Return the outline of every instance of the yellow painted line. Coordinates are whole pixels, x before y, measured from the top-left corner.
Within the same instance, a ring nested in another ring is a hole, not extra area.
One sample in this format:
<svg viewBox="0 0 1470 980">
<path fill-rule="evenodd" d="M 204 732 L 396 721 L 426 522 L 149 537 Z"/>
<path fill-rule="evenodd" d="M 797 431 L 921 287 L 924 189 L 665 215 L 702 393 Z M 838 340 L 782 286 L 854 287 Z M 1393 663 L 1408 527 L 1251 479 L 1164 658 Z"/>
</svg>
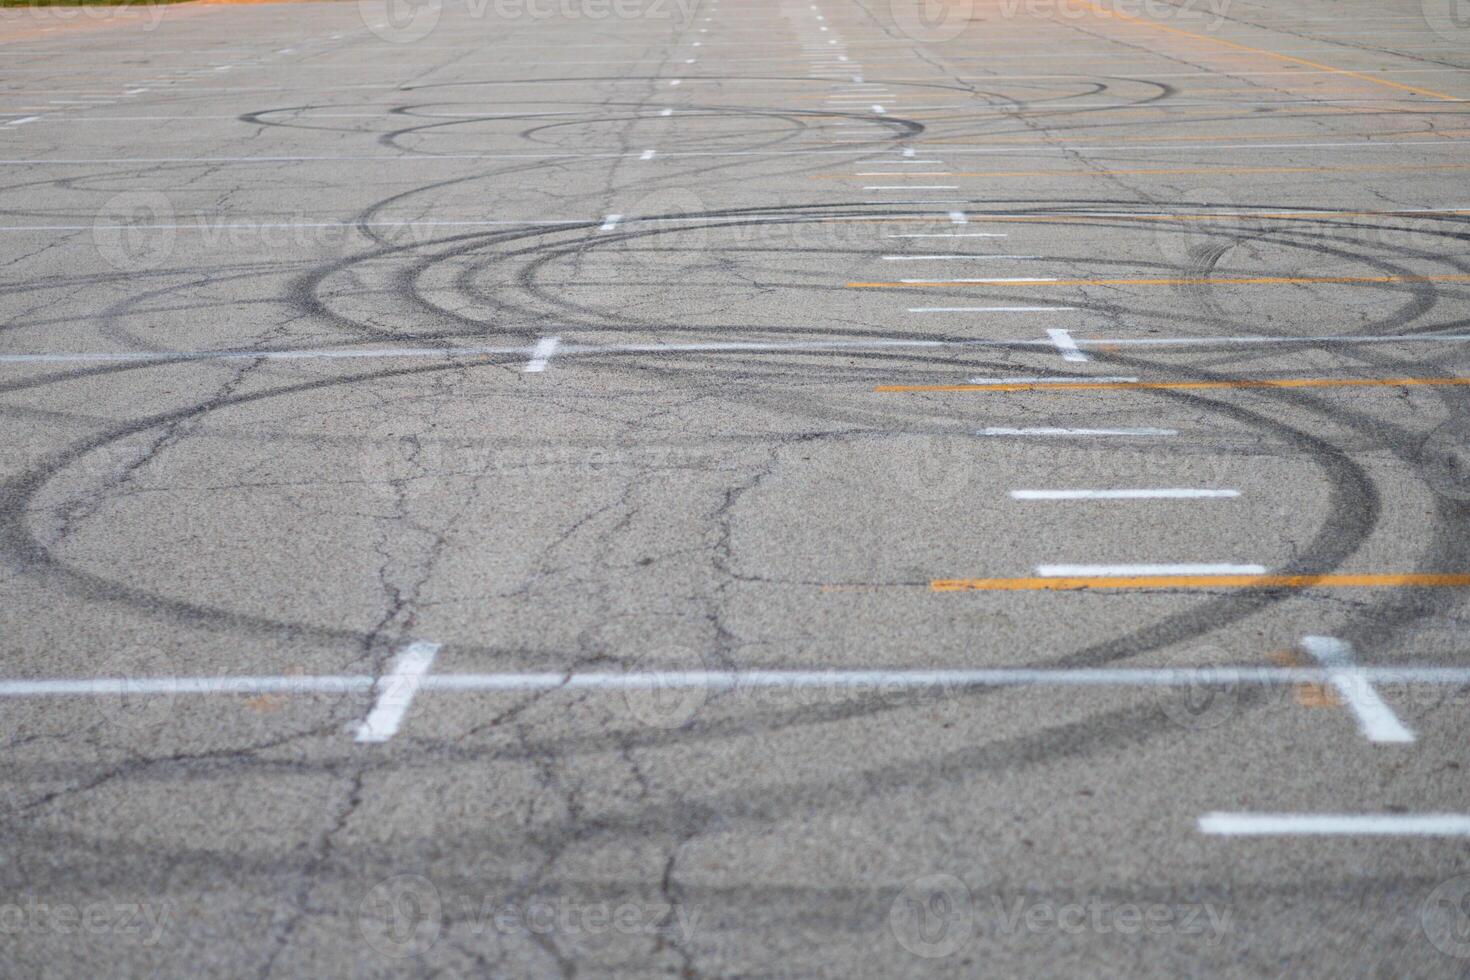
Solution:
<svg viewBox="0 0 1470 980">
<path fill-rule="evenodd" d="M 1213 389 L 1265 389 L 1355 387 L 1448 386 L 1470 385 L 1470 377 L 1411 378 L 1353 379 L 1349 378 L 1241 379 L 1206 381 L 1128 382 L 1028 382 L 985 384 L 915 385 L 888 385 L 875 387 L 874 392 L 990 392 L 1102 390 L 1190 390 Z"/>
<path fill-rule="evenodd" d="M 978 140 L 974 137 L 927 137 L 907 143 L 916 147 L 937 143 L 948 144 L 967 141 L 977 146 L 1004 145 L 1041 146 L 1064 143 L 1197 142 L 1208 142 L 1289 139 L 1305 139 L 1360 140 L 1370 143 L 1376 140 L 1407 136 L 1423 136 L 1422 142 L 1430 143 L 1470 133 L 1470 129 L 1428 131 L 1421 130 L 1398 130 L 1367 133 L 1323 133 L 1319 131 L 1278 133 L 1160 135 L 1156 136 L 1100 136 L 1069 137 L 1052 140 L 1027 137 L 999 137 Z"/>
<path fill-rule="evenodd" d="M 916 288 L 964 286 L 1047 287 L 1090 285 L 1123 286 L 1190 285 L 1215 287 L 1222 286 L 1302 284 L 1375 284 L 1421 282 L 1470 282 L 1470 274 L 1444 274 L 1436 275 L 1265 277 L 1210 278 L 1154 278 L 1007 280 L 1003 278 L 968 281 L 848 282 L 847 288 Z M 981 216 L 975 220 L 990 220 Z"/>
<path fill-rule="evenodd" d="M 1448 101 L 1463 101 L 1457 97 L 1436 91 L 1390 81 L 1373 75 L 1340 68 L 1223 39 L 1164 25 L 1148 19 L 1111 11 L 1097 4 L 1083 0 L 1082 5 L 1099 15 L 1121 20 L 1234 49 L 1253 53 L 1286 62 L 1305 66 L 1416 94 Z"/>
<path fill-rule="evenodd" d="M 1041 170 L 1019 171 L 882 173 L 868 176 L 998 178 L 1015 178 L 1060 177 L 1064 178 L 1103 177 L 1122 175 L 1278 174 L 1297 173 L 1308 174 L 1350 172 L 1420 172 L 1470 169 L 1470 164 L 1452 164 L 1426 165 L 1305 166 L 1155 168 L 1132 168 L 1097 170 Z M 810 175 L 808 179 L 821 180 L 852 180 L 866 177 L 849 173 L 835 174 Z"/>
<path fill-rule="evenodd" d="M 1307 588 L 1470 587 L 1470 574 L 1381 574 L 1265 575 L 1178 575 L 996 578 L 937 580 L 930 582 L 931 590 L 937 592 L 981 591 L 1068 591 L 1098 589 L 1244 588 Z"/>
</svg>

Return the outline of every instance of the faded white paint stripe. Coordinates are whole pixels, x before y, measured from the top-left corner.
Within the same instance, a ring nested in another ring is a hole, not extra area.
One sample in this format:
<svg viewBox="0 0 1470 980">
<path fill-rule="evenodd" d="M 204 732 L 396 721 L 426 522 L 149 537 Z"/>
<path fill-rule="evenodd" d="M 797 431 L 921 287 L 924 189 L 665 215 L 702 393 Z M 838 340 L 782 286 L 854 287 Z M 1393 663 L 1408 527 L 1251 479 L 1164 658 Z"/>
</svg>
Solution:
<svg viewBox="0 0 1470 980">
<path fill-rule="evenodd" d="M 1236 498 L 1240 496 L 1239 491 L 1231 489 L 1140 488 L 1136 489 L 1067 489 L 1063 490 L 1019 489 L 1010 491 L 1011 498 L 1019 500 L 1046 501 L 1099 500 L 1180 499 L 1211 498 Z"/>
<path fill-rule="evenodd" d="M 1317 661 L 1332 671 L 1331 685 L 1355 715 L 1363 733 L 1368 740 L 1377 743 L 1413 743 L 1416 737 L 1398 718 L 1369 682 L 1358 674 L 1354 664 L 1350 645 L 1340 639 L 1324 636 L 1306 636 L 1301 639 L 1301 647 Z"/>
<path fill-rule="evenodd" d="M 1278 813 L 1228 813 L 1214 812 L 1199 817 L 1199 830 L 1205 834 L 1235 836 L 1269 836 L 1292 835 L 1328 836 L 1470 836 L 1470 815 L 1441 813 L 1417 814 L 1306 814 Z"/>
<path fill-rule="evenodd" d="M 377 743 L 387 741 L 396 733 L 439 649 L 439 643 L 418 642 L 410 645 L 396 656 L 390 673 L 381 678 L 377 685 L 378 697 L 374 706 L 365 720 L 358 727 L 355 741 L 362 743 Z"/>
<path fill-rule="evenodd" d="M 1192 575 L 1262 575 L 1266 573 L 1266 567 L 1258 565 L 1214 563 L 1180 563 L 1176 564 L 1119 564 L 1113 565 L 1091 564 L 1045 564 L 1036 566 L 1036 575 L 1043 577 L 1114 577 Z"/>
</svg>

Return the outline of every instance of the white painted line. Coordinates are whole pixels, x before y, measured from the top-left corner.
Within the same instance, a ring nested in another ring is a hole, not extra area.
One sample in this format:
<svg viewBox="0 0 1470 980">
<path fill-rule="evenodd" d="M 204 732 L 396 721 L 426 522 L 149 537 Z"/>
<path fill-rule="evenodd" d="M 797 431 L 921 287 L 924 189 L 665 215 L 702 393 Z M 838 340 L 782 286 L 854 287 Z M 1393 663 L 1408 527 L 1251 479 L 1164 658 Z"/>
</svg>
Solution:
<svg viewBox="0 0 1470 980">
<path fill-rule="evenodd" d="M 1037 565 L 1035 572 L 1039 577 L 1120 577 L 1186 575 L 1262 575 L 1266 573 L 1266 567 L 1258 565 L 1218 564 L 1208 563 L 1183 563 L 1179 564 L 1063 565 Z"/>
<path fill-rule="evenodd" d="M 1023 277 L 1021 278 L 963 278 L 938 280 L 932 279 L 900 279 L 899 282 L 904 284 L 923 283 L 946 284 L 989 284 L 1012 283 L 1038 283 L 1057 282 L 1057 278 L 1031 277 Z"/>
<path fill-rule="evenodd" d="M 1416 737 L 1400 720 L 1369 683 L 1358 675 L 1355 669 L 1350 645 L 1336 638 L 1323 636 L 1306 636 L 1301 639 L 1301 647 L 1322 665 L 1332 670 L 1331 685 L 1356 716 L 1361 729 L 1369 741 L 1377 743 L 1413 743 Z"/>
<path fill-rule="evenodd" d="M 930 307 L 908 308 L 909 313 L 942 313 L 965 312 L 1050 312 L 1076 310 L 1076 307 L 1018 306 L 1010 307 L 999 306 L 995 307 Z"/>
<path fill-rule="evenodd" d="M 884 235 L 888 238 L 989 238 L 1008 237 L 1007 233 L 900 233 Z"/>
<path fill-rule="evenodd" d="M 910 186 L 888 185 L 867 185 L 862 190 L 883 190 L 890 191 L 894 190 L 913 191 L 944 189 L 958 189 L 958 185 L 918 185 Z"/>
<path fill-rule="evenodd" d="M 987 427 L 977 433 L 986 436 L 1161 436 L 1170 436 L 1177 435 L 1177 430 L 1170 429 L 1142 427 L 1136 428 L 1074 428 L 1052 427 Z"/>
<path fill-rule="evenodd" d="M 660 116 L 668 117 L 672 115 L 674 111 L 672 108 L 665 108 L 660 112 Z"/>
<path fill-rule="evenodd" d="M 886 110 L 883 105 L 879 104 L 874 104 L 870 107 L 875 114 L 886 114 Z"/>
<path fill-rule="evenodd" d="M 968 383 L 977 385 L 994 384 L 998 385 L 1042 383 L 1055 384 L 1130 383 L 1139 381 L 1136 376 L 1031 376 L 1027 377 L 994 378 L 982 377 L 969 378 Z"/>
<path fill-rule="evenodd" d="M 1470 815 L 1456 814 L 1341 814 L 1227 813 L 1215 812 L 1199 817 L 1199 830 L 1205 834 L 1232 836 L 1268 836 L 1291 835 L 1324 836 L 1470 836 Z"/>
<path fill-rule="evenodd" d="M 654 149 L 647 149 L 640 155 L 640 160 L 646 161 L 654 159 L 656 152 Z"/>
<path fill-rule="evenodd" d="M 362 743 L 378 743 L 387 741 L 397 732 L 423 678 L 432 664 L 439 647 L 436 643 L 418 642 L 410 645 L 396 656 L 390 673 L 381 678 L 377 685 L 378 697 L 366 719 L 358 726 L 355 741 Z"/>
<path fill-rule="evenodd" d="M 30 123 L 39 119 L 39 116 L 29 116 L 9 121 L 6 125 L 11 126 L 18 126 Z"/>
<path fill-rule="evenodd" d="M 1084 362 L 1090 360 L 1090 356 L 1082 351 L 1067 329 L 1053 328 L 1046 331 L 1047 335 L 1060 353 L 1065 361 L 1072 362 Z"/>
<path fill-rule="evenodd" d="M 915 148 L 907 147 L 902 152 L 902 156 L 910 158 L 916 156 L 916 152 Z"/>
<path fill-rule="evenodd" d="M 522 373 L 537 373 L 544 372 L 550 359 L 560 345 L 562 339 L 558 336 L 540 338 L 533 348 L 531 358 L 522 369 Z"/>
<path fill-rule="evenodd" d="M 963 225 L 969 222 L 964 212 L 955 210 L 948 213 L 948 217 L 953 225 Z"/>
<path fill-rule="evenodd" d="M 471 346 L 289 349 L 283 350 L 221 349 L 217 350 L 30 353 L 0 353 L 0 364 L 161 363 L 224 360 L 388 359 L 446 359 L 524 355 L 527 347 L 523 346 Z M 948 339 L 876 338 L 872 340 L 760 341 L 587 345 L 566 344 L 558 350 L 558 356 L 582 355 L 593 356 L 727 352 L 809 352 L 835 350 L 1013 348 L 1052 347 L 1050 340 L 1022 339 Z M 1470 342 L 1470 335 L 1403 335 L 1394 337 L 1264 338 L 1273 342 L 1316 343 L 1327 341 L 1340 344 L 1415 341 Z M 1065 380 L 1054 376 L 1016 379 L 970 379 L 970 383 L 1056 383 Z M 1141 342 L 1130 338 L 1093 338 L 1086 343 L 1115 346 Z M 1137 377 L 1107 378 L 1074 378 L 1079 383 L 1099 381 L 1137 381 Z M 1196 342 L 1192 337 L 1178 340 L 1182 345 Z M 1244 338 L 1251 343 L 1263 338 Z"/>
<path fill-rule="evenodd" d="M 670 86 L 678 86 L 682 84 L 682 79 L 674 79 L 669 82 Z"/>
<path fill-rule="evenodd" d="M 131 96 L 144 93 L 150 90 L 145 87 L 131 89 L 126 91 L 125 94 Z"/>
<path fill-rule="evenodd" d="M 622 219 L 624 215 L 618 214 L 613 214 L 607 216 L 599 229 L 601 231 L 610 231 L 614 230 Z"/>
<path fill-rule="evenodd" d="M 1009 492 L 1012 498 L 1018 500 L 1043 501 L 1169 499 L 1224 498 L 1238 498 L 1240 494 L 1238 490 L 1228 489 L 1155 488 L 1151 489 L 1098 489 L 1052 490 L 1020 489 Z"/>
<path fill-rule="evenodd" d="M 1040 256 L 1030 255 L 972 254 L 966 255 L 888 255 L 882 256 L 882 260 L 889 261 L 932 261 L 977 260 L 1031 260 L 1040 258 Z"/>
<path fill-rule="evenodd" d="M 875 687 L 913 688 L 940 687 L 1062 686 L 1157 687 L 1238 684 L 1327 684 L 1330 672 L 1317 668 L 1209 667 L 1205 668 L 1075 668 L 915 669 L 736 671 L 660 671 L 617 673 L 572 673 L 423 674 L 416 679 L 415 692 L 570 690 L 604 689 L 615 690 L 705 687 L 729 690 L 744 688 Z M 138 695 L 348 694 L 381 688 L 385 679 L 369 675 L 297 676 L 243 676 L 0 680 L 0 698 Z M 1361 667 L 1374 683 L 1461 685 L 1470 683 L 1470 667 L 1397 667 Z"/>
</svg>

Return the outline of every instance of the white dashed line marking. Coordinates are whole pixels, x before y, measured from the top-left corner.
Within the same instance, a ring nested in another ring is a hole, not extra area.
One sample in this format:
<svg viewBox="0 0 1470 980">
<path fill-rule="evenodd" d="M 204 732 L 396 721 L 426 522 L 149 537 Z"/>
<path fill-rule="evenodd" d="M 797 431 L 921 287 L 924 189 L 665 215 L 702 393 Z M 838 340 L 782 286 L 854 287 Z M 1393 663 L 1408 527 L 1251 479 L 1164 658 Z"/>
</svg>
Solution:
<svg viewBox="0 0 1470 980">
<path fill-rule="evenodd" d="M 607 215 L 599 229 L 601 231 L 610 231 L 614 230 L 622 219 L 624 215 L 618 214 Z"/>
<path fill-rule="evenodd" d="M 1263 566 L 1254 565 L 1200 563 L 1174 564 L 1067 565 L 1036 565 L 1035 574 L 1041 577 L 1112 577 L 1198 575 L 1264 575 L 1267 569 Z"/>
<path fill-rule="evenodd" d="M 380 743 L 389 740 L 397 731 L 439 649 L 436 643 L 419 642 L 410 645 L 395 657 L 392 670 L 377 682 L 378 699 L 367 717 L 357 728 L 355 741 L 362 743 Z"/>
<path fill-rule="evenodd" d="M 1038 501 L 1117 500 L 1221 498 L 1238 498 L 1240 494 L 1238 490 L 1224 489 L 1155 488 L 1151 489 L 1090 489 L 1056 490 L 1020 489 L 1010 491 L 1010 496 L 1015 500 Z"/>
<path fill-rule="evenodd" d="M 1369 683 L 1360 676 L 1353 663 L 1351 647 L 1345 641 L 1325 636 L 1307 636 L 1302 638 L 1301 647 L 1331 672 L 1330 684 L 1355 715 L 1364 735 L 1373 743 L 1413 743 L 1416 737 L 1400 720 Z"/>
<path fill-rule="evenodd" d="M 522 369 L 522 373 L 537 373 L 544 372 L 549 361 L 561 344 L 560 336 L 541 338 L 533 348 L 530 359 Z"/>
<path fill-rule="evenodd" d="M 1072 337 L 1068 330 L 1057 328 L 1047 329 L 1046 333 L 1065 361 L 1072 362 L 1084 362 L 1090 360 L 1090 356 L 1083 352 Z"/>
<path fill-rule="evenodd" d="M 1177 435 L 1177 430 L 1158 428 L 1074 428 L 1052 427 L 987 427 L 976 434 L 987 436 L 1098 436 L 1170 436 Z"/>
<path fill-rule="evenodd" d="M 1265 836 L 1288 835 L 1326 836 L 1470 836 L 1470 815 L 1456 814 L 1382 814 L 1352 815 L 1348 814 L 1224 813 L 1208 813 L 1199 818 L 1199 829 L 1204 834 L 1231 836 Z"/>
</svg>

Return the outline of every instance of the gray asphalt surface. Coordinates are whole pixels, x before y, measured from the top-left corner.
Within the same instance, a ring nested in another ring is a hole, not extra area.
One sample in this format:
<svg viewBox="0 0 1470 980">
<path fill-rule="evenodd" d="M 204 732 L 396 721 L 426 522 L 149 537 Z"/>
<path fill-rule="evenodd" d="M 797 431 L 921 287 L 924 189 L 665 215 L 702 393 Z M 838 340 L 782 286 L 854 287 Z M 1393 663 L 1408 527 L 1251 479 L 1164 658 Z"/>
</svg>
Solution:
<svg viewBox="0 0 1470 980">
<path fill-rule="evenodd" d="M 0 954 L 4 976 L 339 977 L 1463 976 L 1470 968 L 1467 589 L 1470 585 L 1470 247 L 1470 25 L 1450 2 L 959 0 L 499 0 L 403 5 L 363 2 L 0 10 L 0 813 Z"/>
</svg>

